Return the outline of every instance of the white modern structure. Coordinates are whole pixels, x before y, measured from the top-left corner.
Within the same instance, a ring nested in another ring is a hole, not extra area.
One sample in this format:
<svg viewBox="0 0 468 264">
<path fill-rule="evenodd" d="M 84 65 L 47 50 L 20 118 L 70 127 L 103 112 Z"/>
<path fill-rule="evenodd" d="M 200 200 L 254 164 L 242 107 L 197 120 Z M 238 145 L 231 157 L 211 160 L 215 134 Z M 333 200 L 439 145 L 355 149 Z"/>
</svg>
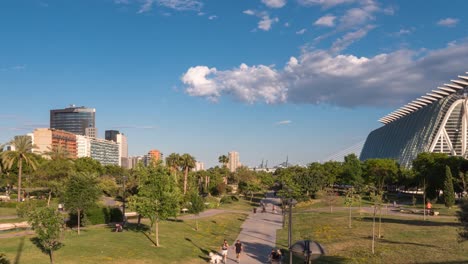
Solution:
<svg viewBox="0 0 468 264">
<path fill-rule="evenodd" d="M 361 153 L 361 160 L 372 158 L 389 158 L 396 159 L 402 165 L 409 167 L 413 159 L 421 152 L 437 152 L 457 156 L 468 157 L 467 141 L 468 137 L 468 76 L 460 75 L 455 79 L 431 91 L 391 113 L 378 120 L 385 125 L 371 132 L 368 137 Z"/>
<path fill-rule="evenodd" d="M 235 151 L 232 151 L 228 153 L 228 158 L 229 160 L 227 165 L 228 169 L 232 172 L 234 172 L 238 169 L 237 168 L 241 166 L 241 164 L 239 158 L 239 153 Z"/>
</svg>

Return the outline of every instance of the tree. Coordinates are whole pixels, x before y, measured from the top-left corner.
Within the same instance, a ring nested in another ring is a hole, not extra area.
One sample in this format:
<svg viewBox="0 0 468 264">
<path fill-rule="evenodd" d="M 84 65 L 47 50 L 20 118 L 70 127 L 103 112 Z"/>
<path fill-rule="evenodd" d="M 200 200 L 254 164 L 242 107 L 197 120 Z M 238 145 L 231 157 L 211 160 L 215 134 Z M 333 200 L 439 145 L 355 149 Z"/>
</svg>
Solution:
<svg viewBox="0 0 468 264">
<path fill-rule="evenodd" d="M 220 155 L 222 156 L 219 156 L 218 160 L 220 164 L 221 163 L 224 166 L 222 167 L 226 167 L 229 161 L 229 160 L 228 156 L 224 155 Z"/>
<path fill-rule="evenodd" d="M 87 173 L 96 174 L 99 176 L 103 174 L 103 168 L 99 161 L 96 160 L 89 157 L 81 157 L 83 158 L 79 158 L 74 161 L 75 167 L 76 172 L 83 173 Z"/>
<path fill-rule="evenodd" d="M 29 214 L 28 221 L 31 225 L 37 235 L 36 240 L 37 244 L 44 252 L 48 254 L 50 259 L 50 263 L 53 264 L 54 262 L 54 257 L 53 252 L 61 248 L 63 245 L 61 242 L 61 238 L 63 222 L 63 218 L 61 214 L 55 210 L 51 208 L 45 207 L 41 207 L 43 208 L 38 208 Z"/>
<path fill-rule="evenodd" d="M 350 154 L 344 157 L 343 170 L 341 176 L 341 184 L 346 184 L 355 186 L 360 184 L 363 182 L 362 175 L 362 170 L 361 163 L 357 156 L 354 154 Z"/>
<path fill-rule="evenodd" d="M 185 195 L 187 192 L 187 188 L 188 174 L 189 170 L 195 167 L 195 158 L 192 156 L 186 153 L 180 157 L 180 166 L 183 168 L 184 172 L 184 185 L 183 194 Z"/>
<path fill-rule="evenodd" d="M 64 196 L 65 207 L 69 209 L 73 213 L 77 213 L 78 233 L 80 235 L 81 216 L 83 212 L 95 205 L 101 193 L 101 191 L 98 186 L 97 178 L 94 174 L 84 173 L 79 173 L 69 178 L 66 184 L 66 190 Z"/>
<path fill-rule="evenodd" d="M 468 198 L 463 198 L 459 205 L 460 210 L 458 211 L 457 212 L 457 216 L 460 223 L 462 227 L 460 228 L 458 232 L 459 238 L 459 242 L 464 242 L 468 241 Z"/>
<path fill-rule="evenodd" d="M 444 202 L 446 207 L 451 208 L 455 203 L 455 196 L 453 182 L 452 178 L 452 174 L 449 166 L 446 166 L 446 170 L 445 177 L 443 194 Z"/>
<path fill-rule="evenodd" d="M 52 147 L 48 147 L 48 151 L 43 154 L 49 157 L 53 160 L 64 159 L 69 159 L 73 157 L 71 155 L 66 148 L 61 145 L 59 145 Z"/>
<path fill-rule="evenodd" d="M 39 186 L 43 187 L 47 187 L 49 189 L 48 198 L 48 205 L 49 207 L 52 195 L 59 196 L 64 189 L 64 183 L 71 175 L 75 174 L 74 164 L 71 160 L 67 159 L 56 159 L 54 160 L 46 160 L 40 164 L 35 172 L 36 182 Z"/>
<path fill-rule="evenodd" d="M 348 188 L 346 192 L 345 205 L 348 206 L 349 210 L 349 219 L 348 228 L 352 228 L 352 206 L 356 197 L 355 196 L 355 189 L 353 188 Z"/>
<path fill-rule="evenodd" d="M 21 189 L 23 166 L 23 162 L 28 165 L 34 170 L 36 169 L 37 163 L 31 151 L 34 147 L 32 143 L 31 137 L 27 136 L 17 136 L 14 140 L 9 143 L 16 149 L 13 151 L 7 151 L 2 153 L 2 162 L 6 169 L 11 169 L 14 163 L 17 163 L 18 169 L 18 202 L 22 201 L 21 200 Z"/>
<path fill-rule="evenodd" d="M 150 170 L 147 180 L 139 186 L 138 193 L 130 198 L 130 206 L 134 208 L 139 214 L 150 219 L 151 231 L 154 226 L 156 246 L 159 246 L 159 222 L 166 219 L 171 216 L 175 217 L 179 210 L 180 192 L 173 178 L 165 167 L 158 165 Z"/>
<path fill-rule="evenodd" d="M 196 193 L 192 193 L 190 201 L 191 203 L 191 212 L 196 215 L 199 216 L 200 213 L 204 211 L 205 207 L 204 201 L 202 197 L 198 194 Z M 197 232 L 199 230 L 198 221 L 198 217 L 194 220 L 196 220 L 196 228 Z"/>
<path fill-rule="evenodd" d="M 167 158 L 166 156 L 166 166 L 168 166 L 170 168 L 171 172 L 176 174 L 179 169 L 181 161 L 181 157 L 179 154 L 175 153 L 171 153 Z"/>
</svg>

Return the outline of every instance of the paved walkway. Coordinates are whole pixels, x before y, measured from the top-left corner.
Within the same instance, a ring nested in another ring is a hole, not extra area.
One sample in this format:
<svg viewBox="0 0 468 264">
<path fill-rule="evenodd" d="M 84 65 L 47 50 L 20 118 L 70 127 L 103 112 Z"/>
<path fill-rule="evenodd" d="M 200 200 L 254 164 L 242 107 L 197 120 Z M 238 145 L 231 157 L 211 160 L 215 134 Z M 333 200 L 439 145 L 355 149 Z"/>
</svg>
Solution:
<svg viewBox="0 0 468 264">
<path fill-rule="evenodd" d="M 241 254 L 240 263 L 245 264 L 267 263 L 269 254 L 276 244 L 276 230 L 282 228 L 282 220 L 281 211 L 278 207 L 276 214 L 272 213 L 272 203 L 276 204 L 280 204 L 280 199 L 272 197 L 272 193 L 268 193 L 268 197 L 262 200 L 266 205 L 267 213 L 261 213 L 261 207 L 257 208 L 257 212 L 255 215 L 252 211 L 241 227 L 241 231 L 237 238 L 243 244 L 244 252 Z M 230 245 L 227 263 L 236 263 L 236 259 L 234 245 L 235 241 L 228 241 Z"/>
</svg>

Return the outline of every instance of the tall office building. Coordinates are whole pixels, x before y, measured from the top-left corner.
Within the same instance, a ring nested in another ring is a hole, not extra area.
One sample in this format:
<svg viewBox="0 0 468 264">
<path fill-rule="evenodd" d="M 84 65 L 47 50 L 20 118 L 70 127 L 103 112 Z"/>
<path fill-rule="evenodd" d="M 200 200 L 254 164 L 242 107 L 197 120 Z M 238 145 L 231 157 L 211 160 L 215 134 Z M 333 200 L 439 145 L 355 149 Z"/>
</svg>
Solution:
<svg viewBox="0 0 468 264">
<path fill-rule="evenodd" d="M 98 161 L 103 165 L 119 165 L 120 162 L 119 151 L 120 148 L 118 143 L 102 139 L 94 138 L 90 138 L 90 157 Z"/>
<path fill-rule="evenodd" d="M 83 106 L 77 107 L 74 105 L 70 105 L 70 107 L 64 109 L 60 109 L 50 110 L 50 129 L 56 129 L 66 131 L 79 135 L 86 135 L 90 137 L 96 137 L 95 116 L 96 109 L 92 108 L 87 108 Z"/>
<path fill-rule="evenodd" d="M 239 160 L 239 153 L 234 151 L 232 151 L 228 153 L 228 157 L 229 161 L 227 165 L 227 166 L 231 172 L 235 172 L 237 168 L 241 166 L 241 164 Z"/>
<path fill-rule="evenodd" d="M 120 161 L 119 165 L 123 167 L 128 168 L 129 163 L 128 162 L 128 148 L 127 139 L 125 135 L 121 133 L 117 130 L 106 130 L 105 133 L 105 139 L 111 141 L 113 141 L 119 144 L 119 151 Z"/>
</svg>

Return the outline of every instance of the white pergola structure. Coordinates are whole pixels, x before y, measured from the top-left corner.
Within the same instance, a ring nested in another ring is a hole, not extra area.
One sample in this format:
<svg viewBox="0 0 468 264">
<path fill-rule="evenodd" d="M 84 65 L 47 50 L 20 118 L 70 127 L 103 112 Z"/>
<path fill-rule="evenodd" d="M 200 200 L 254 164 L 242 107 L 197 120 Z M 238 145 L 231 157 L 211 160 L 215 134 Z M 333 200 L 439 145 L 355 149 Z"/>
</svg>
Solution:
<svg viewBox="0 0 468 264">
<path fill-rule="evenodd" d="M 467 87 L 468 85 L 468 76 L 458 76 L 459 79 L 455 80 L 451 80 L 451 83 L 442 85 L 436 90 L 432 90 L 432 91 L 409 103 L 384 117 L 380 118 L 378 121 L 386 125 L 405 116 L 414 112 L 434 102 L 444 98 L 451 94 L 452 94 Z M 468 74 L 468 72 L 465 73 Z"/>
</svg>

